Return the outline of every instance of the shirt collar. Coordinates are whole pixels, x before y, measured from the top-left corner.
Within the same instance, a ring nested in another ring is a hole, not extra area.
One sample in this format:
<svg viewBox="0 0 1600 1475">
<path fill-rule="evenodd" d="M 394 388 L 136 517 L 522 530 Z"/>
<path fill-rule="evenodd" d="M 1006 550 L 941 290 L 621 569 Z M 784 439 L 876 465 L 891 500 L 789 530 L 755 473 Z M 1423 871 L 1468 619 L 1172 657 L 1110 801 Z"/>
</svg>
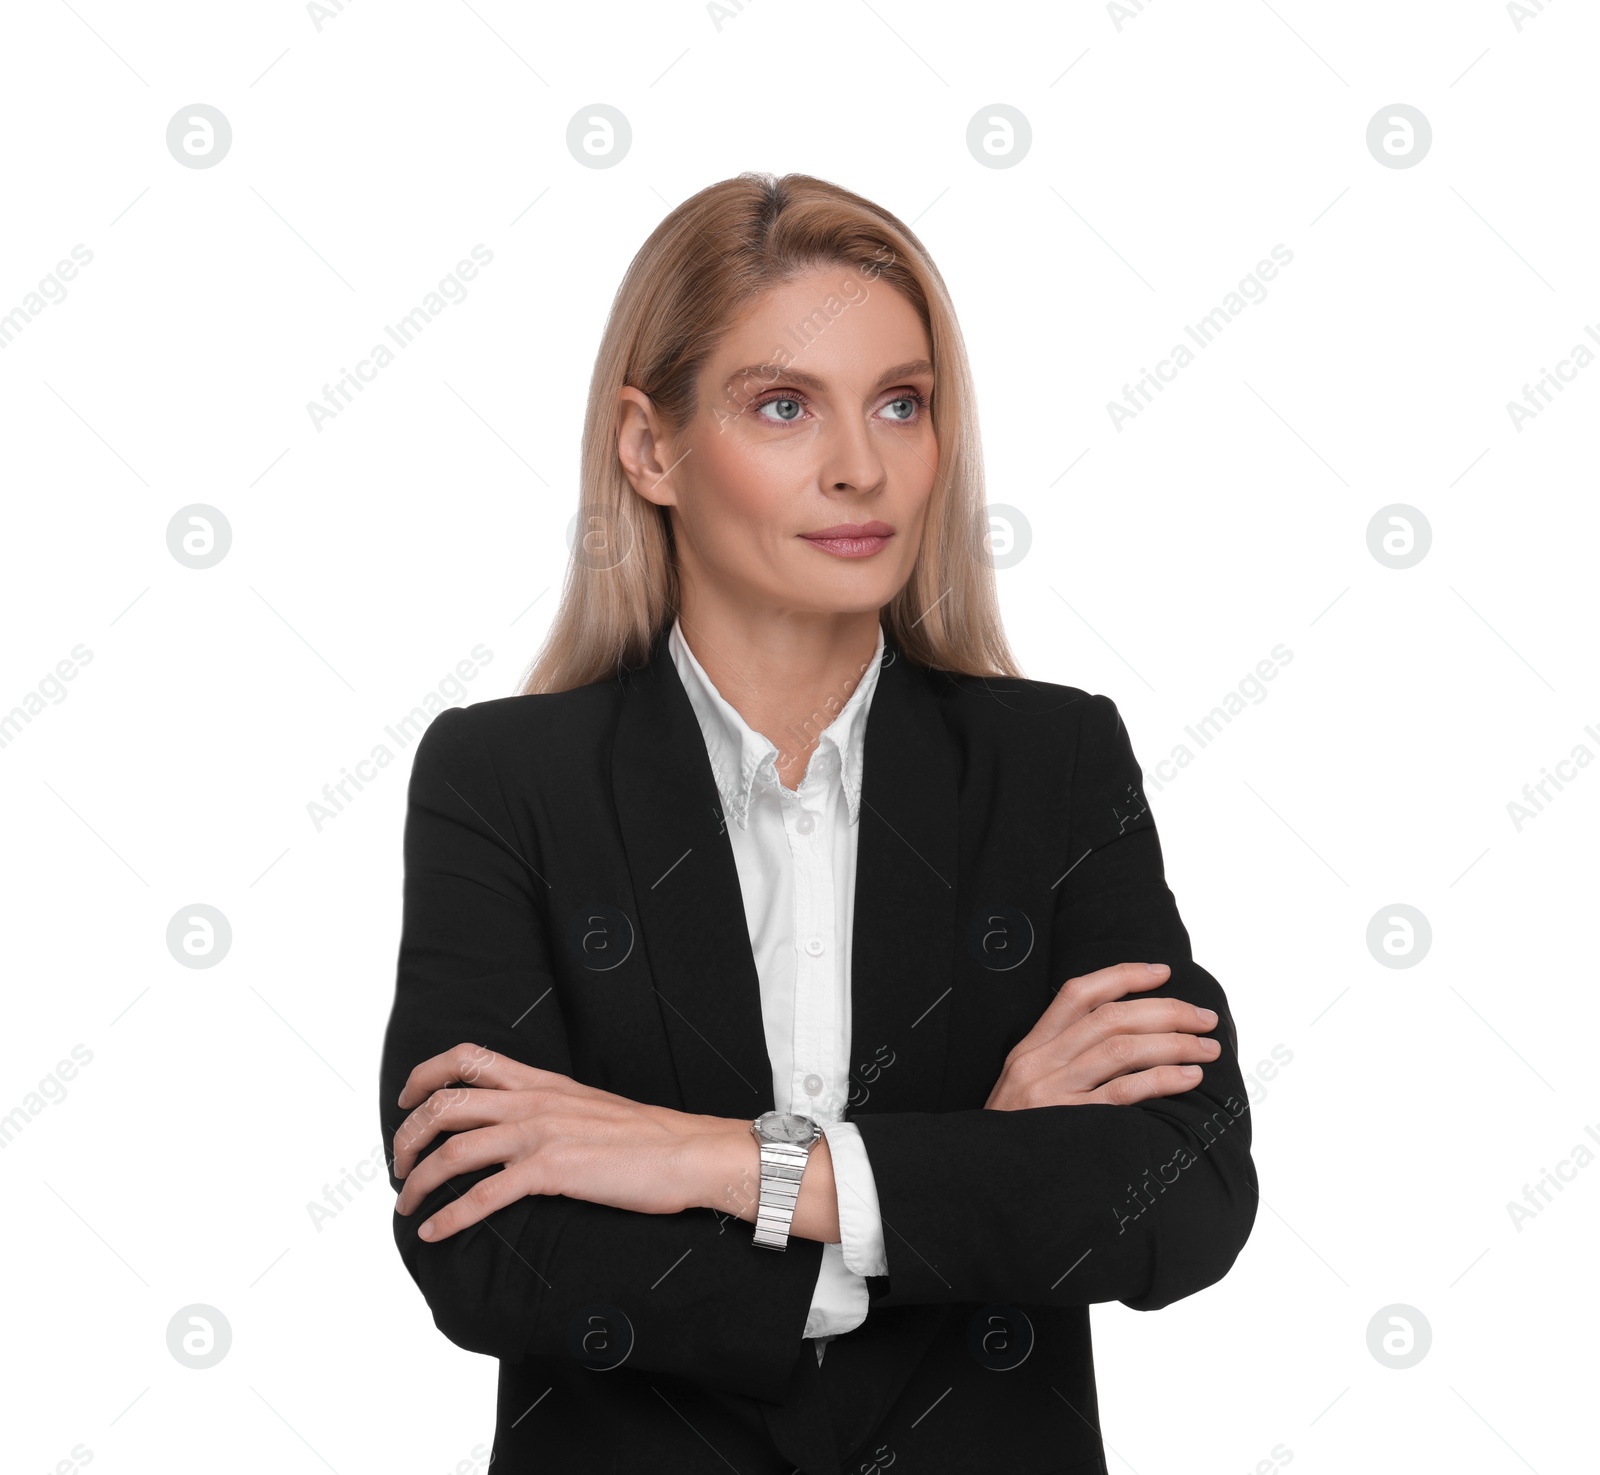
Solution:
<svg viewBox="0 0 1600 1475">
<path fill-rule="evenodd" d="M 675 617 L 668 639 L 669 650 L 702 731 L 714 775 L 726 808 L 742 828 L 747 828 L 752 789 L 758 780 L 777 786 L 776 759 L 779 749 L 766 736 L 754 731 L 712 683 L 682 634 L 681 621 Z M 838 757 L 838 773 L 846 796 L 850 823 L 858 822 L 863 771 L 866 720 L 886 644 L 880 623 L 874 655 L 846 703 L 822 731 L 812 761 L 830 752 Z"/>
</svg>

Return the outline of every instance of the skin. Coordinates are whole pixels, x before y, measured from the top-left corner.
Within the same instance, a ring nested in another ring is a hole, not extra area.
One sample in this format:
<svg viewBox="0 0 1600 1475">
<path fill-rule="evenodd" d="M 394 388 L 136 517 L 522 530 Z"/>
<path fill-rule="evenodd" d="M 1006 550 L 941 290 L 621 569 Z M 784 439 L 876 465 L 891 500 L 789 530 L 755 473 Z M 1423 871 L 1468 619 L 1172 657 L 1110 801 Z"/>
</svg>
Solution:
<svg viewBox="0 0 1600 1475">
<path fill-rule="evenodd" d="M 938 450 L 927 405 L 935 391 L 928 337 L 910 301 L 879 282 L 862 291 L 861 271 L 838 266 L 815 270 L 768 292 L 732 327 L 699 375 L 697 411 L 687 424 L 671 428 L 639 389 L 620 390 L 617 456 L 637 494 L 669 510 L 678 551 L 683 631 L 711 681 L 750 726 L 777 745 L 780 782 L 797 788 L 821 731 L 848 698 L 875 650 L 880 612 L 911 576 L 937 471 Z M 482 1167 L 504 1165 L 423 1223 L 423 1239 L 446 1238 L 529 1193 L 558 1194 L 649 1214 L 705 1207 L 754 1223 L 759 1191 L 759 1150 L 746 1118 L 717 1118 L 639 1103 L 465 1043 L 415 1067 L 397 1104 L 412 1110 L 395 1137 L 395 1175 L 404 1181 L 396 1212 L 409 1215 L 439 1184 Z M 1193 1089 L 1201 1062 L 1216 1059 L 1215 1015 L 1178 1000 L 1125 997 L 1166 981 L 1168 968 L 1140 962 L 1114 965 L 1065 982 L 1033 1030 L 1011 1051 L 985 1106 L 996 1111 L 1091 1103 L 1121 1105 Z M 795 1237 L 840 1242 L 837 1189 L 826 1137 L 810 1151 L 790 1232 Z M 874 519 L 891 525 L 895 535 L 870 558 L 842 559 L 803 540 L 806 532 Z M 738 372 L 764 362 L 831 293 L 850 304 L 776 376 Z M 426 1145 L 441 1133 L 457 1134 L 419 1162 Z"/>
</svg>

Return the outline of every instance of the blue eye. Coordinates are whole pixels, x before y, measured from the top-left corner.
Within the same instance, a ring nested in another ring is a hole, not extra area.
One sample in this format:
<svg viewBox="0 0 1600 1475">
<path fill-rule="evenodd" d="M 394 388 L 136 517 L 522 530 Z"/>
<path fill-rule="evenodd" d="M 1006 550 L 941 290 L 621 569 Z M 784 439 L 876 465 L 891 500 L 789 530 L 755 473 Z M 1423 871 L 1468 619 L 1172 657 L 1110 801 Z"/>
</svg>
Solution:
<svg viewBox="0 0 1600 1475">
<path fill-rule="evenodd" d="M 776 393 L 751 407 L 759 418 L 767 418 L 770 423 L 796 423 L 804 410 L 802 398 L 789 393 Z M 929 414 L 929 399 L 918 390 L 909 390 L 887 402 L 885 406 L 896 405 L 909 407 L 905 414 L 892 414 L 887 417 L 890 423 L 908 425 L 917 423 Z M 770 406 L 792 407 L 792 409 L 781 411 L 777 417 L 764 416 L 762 412 Z"/>
</svg>

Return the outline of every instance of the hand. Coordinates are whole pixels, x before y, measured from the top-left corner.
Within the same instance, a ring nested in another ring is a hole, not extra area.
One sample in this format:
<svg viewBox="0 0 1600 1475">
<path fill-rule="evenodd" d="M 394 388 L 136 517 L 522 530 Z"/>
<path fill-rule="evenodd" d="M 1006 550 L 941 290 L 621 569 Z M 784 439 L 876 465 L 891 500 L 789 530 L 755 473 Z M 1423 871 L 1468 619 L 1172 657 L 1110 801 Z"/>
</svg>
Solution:
<svg viewBox="0 0 1600 1475">
<path fill-rule="evenodd" d="M 690 1149 L 698 1150 L 718 1119 L 647 1105 L 582 1084 L 561 1073 L 531 1067 L 473 1044 L 462 1044 L 419 1065 L 411 1073 L 397 1104 L 414 1108 L 395 1135 L 394 1174 L 405 1181 L 395 1211 L 409 1215 L 433 1189 L 452 1178 L 495 1163 L 506 1165 L 427 1220 L 418 1232 L 424 1240 L 442 1240 L 529 1194 L 556 1194 L 646 1213 L 676 1213 L 700 1203 L 694 1174 L 679 1171 Z M 419 1163 L 418 1158 L 429 1141 L 442 1132 L 458 1133 Z"/>
<path fill-rule="evenodd" d="M 1067 980 L 1034 1028 L 1008 1054 L 1002 1073 L 985 1104 L 986 1109 L 1011 1110 L 1050 1105 L 1106 1104 L 1123 1105 L 1189 1091 L 1201 1080 L 1202 1070 L 1192 1062 L 1216 1059 L 1222 1049 L 1218 1041 L 1198 1037 L 1217 1026 L 1217 1014 L 1174 998 L 1122 1000 L 1123 994 L 1164 984 L 1171 972 L 1166 964 L 1122 963 Z"/>
</svg>

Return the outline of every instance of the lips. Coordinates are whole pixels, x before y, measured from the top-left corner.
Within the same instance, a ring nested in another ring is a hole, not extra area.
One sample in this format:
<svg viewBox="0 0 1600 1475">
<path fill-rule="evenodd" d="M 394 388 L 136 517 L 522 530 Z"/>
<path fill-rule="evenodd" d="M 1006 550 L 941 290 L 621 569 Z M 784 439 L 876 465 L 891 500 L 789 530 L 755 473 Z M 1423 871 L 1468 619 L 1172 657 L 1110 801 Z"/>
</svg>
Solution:
<svg viewBox="0 0 1600 1475">
<path fill-rule="evenodd" d="M 814 540 L 833 540 L 885 538 L 894 536 L 894 529 L 884 522 L 873 521 L 861 524 L 841 524 L 800 536 Z"/>
<path fill-rule="evenodd" d="M 846 559 L 868 558 L 881 550 L 894 535 L 894 529 L 879 520 L 862 524 L 842 524 L 826 529 L 801 535 L 816 548 Z"/>
</svg>

